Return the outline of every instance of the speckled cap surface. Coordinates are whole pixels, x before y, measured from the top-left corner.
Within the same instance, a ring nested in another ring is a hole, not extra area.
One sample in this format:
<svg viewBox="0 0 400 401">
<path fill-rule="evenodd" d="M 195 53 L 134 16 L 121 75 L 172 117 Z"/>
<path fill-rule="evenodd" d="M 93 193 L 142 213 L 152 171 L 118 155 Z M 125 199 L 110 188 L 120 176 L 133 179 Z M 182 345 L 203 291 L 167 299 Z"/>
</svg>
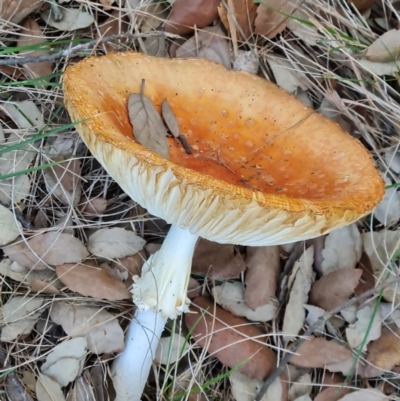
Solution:
<svg viewBox="0 0 400 401">
<path fill-rule="evenodd" d="M 275 85 L 259 77 L 247 73 L 227 70 L 222 66 L 203 59 L 171 59 L 150 57 L 136 52 L 128 52 L 88 58 L 68 68 L 64 75 L 65 103 L 73 121 L 78 122 L 77 130 L 92 153 L 128 195 L 154 215 L 200 236 L 217 242 L 259 246 L 292 242 L 317 236 L 350 223 L 369 213 L 383 197 L 384 185 L 374 165 L 370 154 L 360 142 L 341 130 L 337 124 L 323 117 Z M 145 80 L 144 92 L 160 111 L 162 100 L 167 99 L 192 150 L 190 155 L 172 139 L 168 139 L 170 160 L 166 160 L 137 143 L 134 138 L 128 116 L 127 100 L 130 93 L 140 93 L 141 79 Z"/>
</svg>

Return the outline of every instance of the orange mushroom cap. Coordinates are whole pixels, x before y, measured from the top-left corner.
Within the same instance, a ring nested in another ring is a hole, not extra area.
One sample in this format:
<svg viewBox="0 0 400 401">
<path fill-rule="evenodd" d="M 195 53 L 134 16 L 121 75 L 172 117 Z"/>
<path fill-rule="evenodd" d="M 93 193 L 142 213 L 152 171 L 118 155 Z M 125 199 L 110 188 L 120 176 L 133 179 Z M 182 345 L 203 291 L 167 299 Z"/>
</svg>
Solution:
<svg viewBox="0 0 400 401">
<path fill-rule="evenodd" d="M 292 242 L 317 236 L 350 223 L 369 213 L 383 197 L 384 185 L 369 153 L 360 142 L 341 130 L 337 124 L 320 115 L 275 85 L 261 78 L 244 72 L 230 71 L 222 66 L 203 59 L 173 59 L 157 58 L 134 52 L 126 52 L 88 58 L 68 68 L 64 75 L 65 104 L 73 120 L 80 122 L 76 128 L 92 153 L 127 194 L 153 214 L 193 233 L 217 242 L 250 245 L 269 245 Z M 128 115 L 127 100 L 131 93 L 140 93 L 141 79 L 145 79 L 144 93 L 160 111 L 162 100 L 167 99 L 192 150 L 190 155 L 172 139 L 168 139 L 170 160 L 166 160 L 135 141 Z"/>
</svg>

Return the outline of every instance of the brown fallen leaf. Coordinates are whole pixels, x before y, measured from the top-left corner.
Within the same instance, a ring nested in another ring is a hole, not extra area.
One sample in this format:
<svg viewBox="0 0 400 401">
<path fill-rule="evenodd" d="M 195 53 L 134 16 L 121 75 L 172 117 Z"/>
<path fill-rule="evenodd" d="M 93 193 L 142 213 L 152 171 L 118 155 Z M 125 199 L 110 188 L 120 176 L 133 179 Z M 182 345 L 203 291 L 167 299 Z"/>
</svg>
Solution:
<svg viewBox="0 0 400 401">
<path fill-rule="evenodd" d="M 44 1 L 36 0 L 2 0 L 2 7 L 0 7 L 0 18 L 15 24 L 17 24 L 34 11 L 40 7 L 41 7 Z"/>
<path fill-rule="evenodd" d="M 367 365 L 364 374 L 366 378 L 375 377 L 381 375 L 386 371 L 391 371 L 395 365 L 400 365 L 400 328 L 392 327 L 394 328 L 383 328 L 380 338 L 370 343 L 368 347 Z"/>
<path fill-rule="evenodd" d="M 60 294 L 60 292 L 55 286 L 50 283 L 40 280 L 33 280 L 30 284 L 32 292 L 55 295 Z"/>
<path fill-rule="evenodd" d="M 257 7 L 256 3 L 252 0 L 233 0 L 234 16 L 235 20 L 234 20 L 240 29 L 237 29 L 239 33 L 239 37 L 243 36 L 239 32 L 242 31 L 244 35 L 244 38 L 241 39 L 248 39 L 252 35 L 253 31 L 254 20 L 255 20 L 257 11 Z M 218 8 L 218 12 L 222 22 L 228 32 L 229 30 L 228 12 L 223 3 L 222 2 Z"/>
<path fill-rule="evenodd" d="M 140 251 L 137 253 L 111 262 L 111 268 L 119 268 L 122 272 L 127 271 L 131 275 L 136 275 L 140 276 L 142 267 L 145 262 L 147 258 L 144 251 Z"/>
<path fill-rule="evenodd" d="M 137 142 L 148 149 L 153 151 L 165 159 L 169 159 L 169 146 L 167 140 L 167 131 L 163 123 L 161 118 L 150 99 L 144 95 L 144 90 L 145 80 L 142 81 L 141 91 L 139 94 L 135 93 L 130 95 L 128 99 L 128 108 L 130 121 L 133 127 L 133 134 Z"/>
<path fill-rule="evenodd" d="M 105 36 L 118 35 L 128 31 L 129 27 L 128 20 L 126 13 L 121 10 L 116 10 L 111 13 L 109 18 L 100 25 L 96 34 L 96 38 L 99 39 Z M 108 42 L 101 44 L 108 52 L 115 50 L 116 46 L 118 48 L 117 42 L 114 41 L 114 43 Z"/>
<path fill-rule="evenodd" d="M 336 401 L 342 397 L 350 392 L 350 388 L 344 382 L 344 377 L 340 374 L 334 373 L 330 373 L 325 370 L 323 377 L 323 381 L 321 387 L 321 391 L 315 396 L 314 401 Z"/>
<path fill-rule="evenodd" d="M 208 277 L 220 280 L 224 280 L 236 278 L 245 270 L 246 266 L 243 258 L 240 253 L 234 254 L 234 245 L 224 245 L 202 239 L 201 238 L 196 247 L 194 254 L 192 266 L 192 272 L 195 273 L 207 275 Z"/>
<path fill-rule="evenodd" d="M 54 232 L 50 232 L 37 235 L 27 241 L 28 245 L 21 241 L 3 248 L 5 255 L 9 257 L 12 261 L 16 262 L 23 267 L 30 270 L 33 269 L 39 270 L 44 269 L 49 265 L 55 266 L 66 263 L 79 263 L 89 255 L 89 253 L 81 241 L 69 234 Z"/>
<path fill-rule="evenodd" d="M 56 272 L 59 279 L 72 291 L 77 292 L 85 296 L 89 296 L 98 299 L 106 299 L 111 301 L 115 300 L 130 299 L 131 295 L 123 282 L 116 279 L 111 276 L 103 268 L 95 268 L 81 264 L 64 264 L 56 267 Z"/>
<path fill-rule="evenodd" d="M 249 360 L 237 370 L 251 378 L 256 378 L 260 380 L 265 380 L 272 372 L 275 368 L 276 364 L 276 359 L 275 355 L 269 347 L 259 342 L 263 333 L 256 326 L 252 325 L 245 319 L 237 317 L 219 307 L 214 305 L 212 301 L 204 297 L 199 297 L 194 299 L 190 312 L 185 314 L 185 323 L 188 329 L 192 330 L 191 335 L 194 340 L 201 346 L 206 348 L 208 352 L 220 360 L 222 364 L 233 369 L 247 360 Z M 257 337 L 258 342 L 251 339 Z M 202 318 L 199 317 L 204 314 Z"/>
<path fill-rule="evenodd" d="M 280 254 L 278 246 L 263 247 L 247 247 L 246 265 L 247 269 L 245 281 L 245 286 L 244 299 L 247 305 L 254 309 L 268 303 L 270 299 L 275 297 L 276 293 L 279 275 L 281 271 L 280 262 Z"/>
<path fill-rule="evenodd" d="M 362 274 L 362 269 L 343 268 L 343 269 L 336 270 L 323 276 L 312 285 L 310 295 L 310 303 L 328 311 L 337 307 L 349 299 L 349 297 L 353 294 L 356 287 Z"/>
<path fill-rule="evenodd" d="M 289 362 L 297 366 L 312 368 L 322 368 L 324 365 L 339 362 L 348 358 L 352 355 L 352 352 L 334 340 L 330 341 L 323 338 L 317 338 L 312 336 L 304 342 L 293 356 L 291 358 Z"/>
<path fill-rule="evenodd" d="M 265 36 L 271 39 L 281 32 L 286 28 L 288 21 L 287 15 L 291 15 L 295 10 L 300 2 L 299 0 L 261 0 L 261 1 L 257 9 L 257 15 L 255 19 L 255 28 L 254 33 Z"/>
<path fill-rule="evenodd" d="M 85 200 L 81 200 L 81 203 L 85 204 L 84 205 L 82 211 L 87 219 L 93 219 L 98 217 L 102 215 L 105 211 L 107 207 L 107 199 L 99 197 L 95 197 Z"/>
<path fill-rule="evenodd" d="M 37 22 L 30 18 L 28 18 L 24 23 L 21 31 L 19 37 L 17 44 L 18 47 L 31 46 L 39 44 L 46 42 L 46 38 L 43 34 L 41 29 Z M 25 74 L 28 78 L 34 78 L 47 76 L 52 74 L 52 62 L 41 62 L 39 63 L 30 63 L 24 64 L 24 68 Z M 32 57 L 38 57 L 48 55 L 50 51 L 44 50 L 25 50 L 20 52 L 20 56 L 21 55 Z"/>
<path fill-rule="evenodd" d="M 355 295 L 359 295 L 375 287 L 375 279 L 371 262 L 368 255 L 364 252 L 363 252 L 358 265 L 358 269 L 362 269 L 362 274 L 358 284 L 354 291 Z"/>
<path fill-rule="evenodd" d="M 201 29 L 211 24 L 218 16 L 218 7 L 220 0 L 193 0 L 189 1 L 185 0 L 175 0 L 172 11 L 168 19 L 165 24 L 165 31 L 171 33 L 182 35 L 192 32 L 195 25 L 197 29 Z"/>
<path fill-rule="evenodd" d="M 370 8 L 376 1 L 377 0 L 347 0 L 348 3 L 352 4 L 362 13 Z"/>
</svg>

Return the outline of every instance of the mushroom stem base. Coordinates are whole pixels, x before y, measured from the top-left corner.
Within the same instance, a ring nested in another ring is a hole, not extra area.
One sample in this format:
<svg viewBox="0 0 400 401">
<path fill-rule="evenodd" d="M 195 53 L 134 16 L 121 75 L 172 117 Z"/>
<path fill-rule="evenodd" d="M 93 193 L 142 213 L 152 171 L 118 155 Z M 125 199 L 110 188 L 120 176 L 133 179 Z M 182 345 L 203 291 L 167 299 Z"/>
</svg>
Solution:
<svg viewBox="0 0 400 401">
<path fill-rule="evenodd" d="M 125 350 L 114 360 L 112 368 L 113 383 L 117 394 L 115 401 L 140 401 L 149 373 L 160 338 L 165 326 L 166 320 L 162 316 L 150 309 L 146 311 L 136 310 L 135 314 L 130 324 L 126 337 Z"/>
</svg>

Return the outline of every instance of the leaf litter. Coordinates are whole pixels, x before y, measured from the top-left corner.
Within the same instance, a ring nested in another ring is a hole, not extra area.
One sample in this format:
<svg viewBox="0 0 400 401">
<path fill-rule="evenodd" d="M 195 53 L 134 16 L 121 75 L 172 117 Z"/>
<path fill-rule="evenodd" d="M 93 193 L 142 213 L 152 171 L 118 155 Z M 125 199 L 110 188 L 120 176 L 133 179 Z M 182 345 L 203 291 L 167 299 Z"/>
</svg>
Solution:
<svg viewBox="0 0 400 401">
<path fill-rule="evenodd" d="M 231 68 L 261 75 L 293 93 L 310 107 L 323 112 L 329 109 L 329 117 L 343 125 L 343 115 L 351 129 L 345 128 L 374 150 L 389 184 L 396 184 L 397 125 L 388 129 L 388 121 L 395 121 L 399 113 L 395 86 L 387 87 L 388 82 L 397 76 L 399 69 L 396 19 L 376 1 L 371 12 L 372 1 L 355 1 L 340 9 L 321 2 L 262 2 L 269 6 L 269 13 L 262 4 L 241 0 L 206 2 L 172 2 L 158 6 L 130 1 L 131 12 L 126 17 L 126 10 L 114 2 L 111 13 L 109 0 L 80 9 L 63 4 L 64 24 L 56 26 L 40 8 L 43 2 L 6 0 L 0 14 L 20 26 L 14 26 L 21 35 L 10 30 L 11 24 L 3 19 L 0 24 L 15 42 L 23 39 L 24 32 L 32 31 L 32 50 L 19 55 L 45 55 L 51 53 L 35 44 L 50 38 L 97 38 L 116 33 L 130 32 L 129 24 L 134 24 L 137 33 L 161 33 L 166 18 L 179 23 L 187 33 L 183 39 L 172 36 L 141 38 L 130 42 L 121 40 L 105 43 L 55 64 L 58 70 L 92 52 L 96 54 L 113 49 L 137 48 L 160 56 L 205 57 Z M 50 146 L 52 137 L 1 154 L 0 174 L 7 174 L 39 165 L 43 161 L 74 161 L 78 169 L 53 176 L 53 184 L 48 186 L 47 171 L 22 175 L 0 182 L 0 201 L 13 216 L 19 231 L 1 234 L 17 236 L 1 245 L 5 251 L 14 241 L 24 243 L 58 229 L 79 240 L 85 249 L 96 232 L 121 227 L 152 245 L 158 245 L 165 232 L 165 226 L 149 225 L 151 217 L 144 212 L 132 213 L 136 206 L 117 188 L 92 159 L 86 158 L 73 130 L 61 133 L 66 143 Z M 311 270 L 317 277 L 310 291 L 298 298 L 307 318 L 296 323 L 299 336 L 331 307 L 397 276 L 398 220 L 397 189 L 388 187 L 386 199 L 375 211 L 373 222 L 369 217 L 351 226 L 314 240 L 314 263 Z M 80 372 L 66 389 L 43 373 L 36 365 L 39 356 L 66 339 L 43 337 L 62 329 L 53 322 L 49 307 L 67 301 L 70 306 L 92 308 L 82 321 L 84 337 L 89 343 L 89 332 L 102 324 L 89 328 L 83 322 L 105 310 L 109 312 L 108 318 L 119 326 L 119 345 L 123 347 L 122 321 L 131 317 L 132 305 L 129 299 L 113 300 L 102 298 L 101 290 L 83 278 L 77 293 L 76 282 L 64 287 L 54 272 L 68 260 L 62 254 L 57 265 L 40 261 L 44 252 L 40 247 L 32 252 L 23 247 L 21 252 L 30 254 L 23 267 L 6 256 L 0 263 L 5 305 L 21 295 L 36 298 L 31 291 L 38 291 L 47 302 L 30 314 L 41 313 L 30 334 L 18 334 L 15 342 L 24 344 L 24 349 L 5 343 L 11 359 L 20 373 L 27 366 L 40 373 L 40 378 L 55 399 L 93 400 L 90 374 Z M 194 294 L 208 296 L 232 287 L 241 295 L 232 297 L 250 314 L 276 297 L 280 300 L 278 312 L 269 322 L 242 320 L 242 324 L 255 326 L 259 330 L 255 342 L 265 342 L 279 362 L 283 353 L 285 340 L 282 324 L 298 272 L 289 260 L 298 244 L 281 247 L 273 257 L 261 250 L 254 266 L 251 261 L 252 248 L 228 246 L 205 247 L 202 260 L 196 262 Z M 325 359 L 326 365 L 310 373 L 309 368 L 299 368 L 295 378 L 283 378 L 273 393 L 273 385 L 264 400 L 285 401 L 291 388 L 290 399 L 323 401 L 341 399 L 385 399 L 382 388 L 393 398 L 388 383 L 396 385 L 397 371 L 396 347 L 398 316 L 398 286 L 393 285 L 383 292 L 385 302 L 379 306 L 382 335 L 373 341 L 368 335 L 366 352 L 337 361 L 332 355 Z M 2 100 L 1 113 L 5 117 L 4 134 L 0 139 L 2 145 L 19 144 L 33 135 L 51 121 L 49 128 L 66 123 L 63 111 L 54 121 L 52 112 L 61 99 L 56 89 L 39 82 L 28 87 L 10 87 L 11 99 Z M 71 265 L 89 264 L 91 271 L 99 271 L 122 290 L 131 283 L 131 274 L 138 274 L 148 254 L 146 249 L 123 257 L 125 246 L 117 246 L 102 233 L 101 250 L 91 254 L 70 249 L 72 254 L 82 254 Z M 347 307 L 315 331 L 316 338 L 330 340 L 318 344 L 319 352 L 327 354 L 336 343 L 348 350 L 365 336 L 366 324 L 376 297 Z M 189 351 L 179 363 L 190 363 L 176 379 L 183 385 L 175 391 L 185 392 L 226 371 L 227 366 L 215 365 L 215 358 L 203 352 L 193 339 L 188 339 Z M 224 387 L 222 391 L 218 380 L 207 388 L 207 398 L 217 391 L 217 398 L 234 398 L 240 401 L 254 397 L 263 382 L 243 375 L 240 381 L 252 381 L 246 395 Z M 336 383 L 325 383 L 328 369 L 348 373 L 354 364 L 356 373 L 346 383 L 340 374 Z M 23 78 L 22 69 L 13 68 L 2 79 L 2 84 Z M 313 389 L 311 394 L 298 392 L 301 381 L 311 373 Z M 104 378 L 109 356 L 106 351 L 105 359 L 96 360 L 97 375 Z M 60 178 L 66 174 L 81 193 L 74 194 Z M 311 305 L 313 288 L 319 288 L 318 303 L 327 309 Z M 233 351 L 243 345 L 242 338 L 234 337 L 228 348 Z M 99 342 L 88 353 L 105 348 L 102 335 L 94 331 Z M 48 400 L 50 396 L 38 383 L 37 398 Z M 107 18 L 114 31 L 97 30 Z M 52 194 L 48 194 L 55 186 L 63 188 L 67 196 Z M 84 20 L 67 21 L 71 9 L 76 17 L 85 16 Z M 21 217 L 34 225 L 35 231 L 23 224 L 17 223 Z M 44 288 L 64 297 L 64 301 L 47 294 Z M 32 362 L 19 367 L 20 355 Z M 149 382 L 148 391 L 163 381 L 161 375 L 156 384 Z M 270 60 L 278 55 L 279 65 L 271 66 Z M 369 376 L 375 379 L 367 383 L 359 379 Z M 28 65 L 32 70 L 47 64 Z M 202 391 L 197 399 L 206 400 Z M 255 30 L 263 30 L 262 36 L 255 34 Z M 59 81 L 57 77 L 50 82 L 57 85 Z M 14 47 L 6 35 L 4 40 Z M 92 363 L 91 356 L 83 364 Z"/>
</svg>

